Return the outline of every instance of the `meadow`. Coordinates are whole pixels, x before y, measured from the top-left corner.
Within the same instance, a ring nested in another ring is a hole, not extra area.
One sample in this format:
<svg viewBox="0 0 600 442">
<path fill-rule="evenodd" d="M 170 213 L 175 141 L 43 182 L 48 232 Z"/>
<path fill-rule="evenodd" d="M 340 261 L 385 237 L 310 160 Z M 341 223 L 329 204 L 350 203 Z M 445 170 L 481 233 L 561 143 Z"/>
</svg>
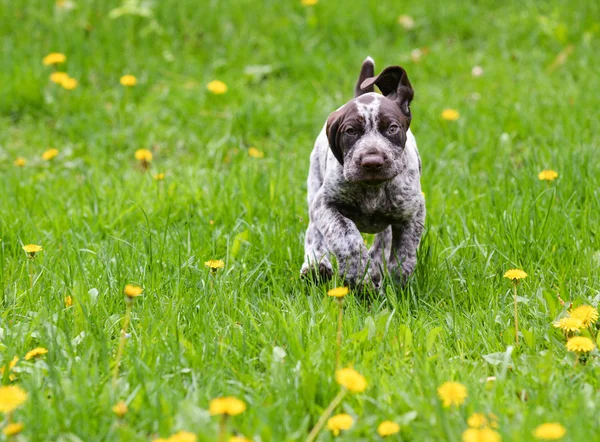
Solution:
<svg viewBox="0 0 600 442">
<path fill-rule="evenodd" d="M 378 441 L 383 420 L 398 424 L 384 440 L 485 442 L 547 440 L 588 441 L 600 439 L 600 362 L 597 308 L 600 301 L 600 121 L 598 111 L 600 32 L 600 3 L 591 1 L 489 1 L 399 2 L 388 0 L 253 1 L 32 0 L 15 2 L 0 0 L 0 288 L 1 438 L 19 441 L 304 441 L 333 400 L 332 414 L 347 414 L 338 435 L 325 424 L 316 441 Z M 377 71 L 397 63 L 406 69 L 415 90 L 412 126 L 422 158 L 427 217 L 416 272 L 405 287 L 386 283 L 382 296 L 332 298 L 327 291 L 344 285 L 338 277 L 324 285 L 299 279 L 307 217 L 305 181 L 313 142 L 328 114 L 351 98 L 361 62 L 368 54 L 374 58 Z M 338 312 L 343 305 L 340 366 L 353 368 L 350 385 L 336 374 Z M 589 319 L 566 330 L 556 326 L 579 306 L 592 306 Z M 569 351 L 566 342 L 577 334 L 594 349 Z M 503 276 L 510 269 L 522 269 L 528 277 L 513 281 Z M 516 344 L 513 289 L 517 288 L 519 339 Z M 207 268 L 208 260 L 221 260 L 223 268 Z M 22 250 L 29 244 L 42 246 L 40 252 Z M 212 402 L 228 396 L 243 402 Z"/>
</svg>

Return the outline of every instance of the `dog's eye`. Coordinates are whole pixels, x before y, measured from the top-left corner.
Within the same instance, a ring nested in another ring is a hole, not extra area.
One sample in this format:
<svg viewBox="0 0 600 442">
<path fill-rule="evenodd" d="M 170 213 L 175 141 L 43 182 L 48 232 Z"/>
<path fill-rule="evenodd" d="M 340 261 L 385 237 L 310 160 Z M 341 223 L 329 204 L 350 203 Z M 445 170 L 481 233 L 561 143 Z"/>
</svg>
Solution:
<svg viewBox="0 0 600 442">
<path fill-rule="evenodd" d="M 395 124 L 389 126 L 388 131 L 389 134 L 394 134 L 398 133 L 399 129 L 399 126 Z"/>
<path fill-rule="evenodd" d="M 351 127 L 346 128 L 345 133 L 352 136 L 356 135 L 356 129 L 350 126 Z"/>
</svg>

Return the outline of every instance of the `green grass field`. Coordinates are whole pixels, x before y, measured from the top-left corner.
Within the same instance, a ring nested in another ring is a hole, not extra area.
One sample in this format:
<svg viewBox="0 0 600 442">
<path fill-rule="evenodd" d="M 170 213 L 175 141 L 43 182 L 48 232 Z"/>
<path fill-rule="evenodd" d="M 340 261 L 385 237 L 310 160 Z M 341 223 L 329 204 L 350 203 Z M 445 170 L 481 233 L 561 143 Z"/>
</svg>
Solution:
<svg viewBox="0 0 600 442">
<path fill-rule="evenodd" d="M 369 385 L 363 393 L 347 395 L 334 412 L 351 414 L 355 424 L 336 438 L 342 441 L 377 441 L 377 425 L 386 419 L 399 423 L 402 430 L 387 441 L 460 441 L 472 412 L 496 413 L 502 441 L 530 441 L 537 426 L 556 421 L 567 429 L 562 441 L 591 441 L 600 439 L 600 362 L 597 348 L 581 360 L 566 350 L 564 333 L 551 325 L 571 304 L 597 306 L 600 300 L 600 121 L 598 117 L 600 4 L 594 1 L 420 2 L 322 0 L 314 6 L 303 6 L 299 0 L 255 2 L 243 0 L 84 1 L 0 1 L 0 277 L 1 299 L 0 357 L 3 383 L 17 385 L 29 394 L 25 403 L 0 423 L 21 422 L 25 428 L 14 440 L 74 442 L 105 441 L 148 441 L 184 430 L 197 434 L 198 441 L 218 441 L 220 418 L 209 414 L 210 399 L 232 395 L 246 402 L 247 411 L 228 420 L 229 435 L 238 434 L 257 442 L 303 441 L 340 388 L 334 379 L 338 303 L 325 293 L 342 281 L 317 286 L 299 280 L 307 215 L 305 181 L 313 142 L 328 114 L 351 97 L 361 62 L 368 54 L 375 59 L 377 71 L 395 63 L 406 67 L 415 91 L 412 126 L 422 158 L 427 217 L 417 270 L 406 287 L 385 286 L 386 296 L 362 299 L 350 294 L 345 298 L 341 360 L 365 376 Z M 135 299 L 116 386 L 112 378 L 126 307 L 123 292 L 126 283 L 143 286 L 143 296 Z M 469 395 L 461 406 L 444 408 L 436 389 L 447 380 L 465 384 Z M 518 285 L 520 342 L 515 348 L 512 283 L 502 276 L 510 268 L 521 268 L 530 275 Z M 48 80 L 53 71 L 65 71 L 79 83 L 70 91 Z M 66 54 L 66 63 L 45 67 L 41 59 L 53 51 Z M 133 155 L 139 149 L 149 149 L 154 157 L 146 172 Z M 537 179 L 541 169 L 556 169 L 559 178 L 548 183 Z M 226 266 L 212 275 L 203 264 L 210 259 L 222 259 Z M 222 80 L 229 89 L 220 95 L 207 91 L 207 83 Z M 110 409 L 122 399 L 129 410 L 121 420 Z M 30 260 L 21 246 L 32 243 L 44 248 Z M 118 82 L 125 73 L 137 77 L 137 85 L 125 88 Z M 447 107 L 461 113 L 455 122 L 440 118 Z M 25 354 L 37 346 L 49 353 L 27 361 Z M 398 21 L 400 15 L 412 16 L 415 27 L 406 30 Z M 334 441 L 333 432 L 323 429 L 317 441 Z M 597 341 L 597 324 L 580 333 Z M 53 147 L 59 154 L 46 162 L 41 155 Z M 471 75 L 475 65 L 484 69 L 481 76 Z M 13 163 L 19 156 L 27 161 L 21 168 Z M 265 155 L 249 156 L 251 146 Z"/>
</svg>

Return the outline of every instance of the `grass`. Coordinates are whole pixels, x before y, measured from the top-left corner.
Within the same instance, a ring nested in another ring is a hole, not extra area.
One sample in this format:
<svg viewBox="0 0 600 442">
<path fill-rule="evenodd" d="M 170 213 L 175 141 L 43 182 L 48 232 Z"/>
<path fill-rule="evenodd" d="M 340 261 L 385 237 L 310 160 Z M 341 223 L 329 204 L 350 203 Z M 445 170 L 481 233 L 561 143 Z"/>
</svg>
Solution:
<svg viewBox="0 0 600 442">
<path fill-rule="evenodd" d="M 459 441 L 472 411 L 497 413 L 503 441 L 532 440 L 531 431 L 544 422 L 561 422 L 567 430 L 564 442 L 597 439 L 600 396 L 598 350 L 582 365 L 565 349 L 565 338 L 550 324 L 564 312 L 558 296 L 568 303 L 595 305 L 599 302 L 600 183 L 597 55 L 600 51 L 600 4 L 593 2 L 416 2 L 404 6 L 392 1 L 347 2 L 323 0 L 312 8 L 296 2 L 156 0 L 138 14 L 117 15 L 121 2 L 72 1 L 76 9 L 57 8 L 51 1 L 0 2 L 0 175 L 0 300 L 2 304 L 0 343 L 4 384 L 10 383 L 8 365 L 16 354 L 21 358 L 12 372 L 30 398 L 12 417 L 25 425 L 22 437 L 32 441 L 149 440 L 184 430 L 195 432 L 200 441 L 216 441 L 219 421 L 207 413 L 210 399 L 231 394 L 247 402 L 247 411 L 229 421 L 231 429 L 257 441 L 302 441 L 339 389 L 334 380 L 338 304 L 324 295 L 330 285 L 311 285 L 298 280 L 307 217 L 305 181 L 312 142 L 330 112 L 350 98 L 362 59 L 371 54 L 378 70 L 395 63 L 405 66 L 416 92 L 412 127 L 420 148 L 428 214 L 416 274 L 405 288 L 387 285 L 385 297 L 365 300 L 345 298 L 341 365 L 353 365 L 370 383 L 365 393 L 346 397 L 336 412 L 348 412 L 356 421 L 338 440 L 379 440 L 374 430 L 383 419 L 399 422 L 402 430 L 391 441 Z M 136 298 L 116 388 L 111 376 L 125 310 L 124 285 L 143 285 L 144 296 Z M 66 54 L 65 70 L 80 83 L 69 92 L 47 80 L 53 69 L 40 62 L 50 51 Z M 443 408 L 435 389 L 449 379 L 466 385 L 469 397 L 461 407 Z M 518 287 L 520 345 L 514 349 L 512 285 L 501 275 L 514 266 L 530 274 Z M 34 279 L 30 289 L 28 260 L 21 246 L 32 242 L 45 248 L 33 259 Z M 149 148 L 155 156 L 147 173 L 134 160 L 135 150 Z M 217 78 L 229 86 L 226 95 L 211 95 L 204 85 Z M 50 351 L 37 361 L 23 361 L 25 353 L 38 345 Z M 560 178 L 548 184 L 537 179 L 539 170 L 556 169 Z M 203 263 L 210 259 L 223 259 L 227 265 L 213 276 Z M 414 17 L 415 28 L 407 32 L 396 21 L 401 13 Z M 110 408 L 123 399 L 129 412 L 119 421 Z M 439 118 L 444 108 L 458 109 L 461 118 L 453 122 Z M 124 89 L 118 79 L 127 73 L 137 76 L 138 85 Z M 51 146 L 61 151 L 55 159 L 43 162 L 40 155 Z M 247 155 L 252 145 L 264 153 L 264 159 Z M 12 165 L 18 155 L 28 159 L 25 168 Z M 470 74 L 475 64 L 485 71 L 479 78 Z M 416 62 L 410 52 L 419 47 L 424 55 Z M 167 174 L 163 182 L 152 179 L 158 171 Z M 333 440 L 327 430 L 317 440 Z"/>
</svg>

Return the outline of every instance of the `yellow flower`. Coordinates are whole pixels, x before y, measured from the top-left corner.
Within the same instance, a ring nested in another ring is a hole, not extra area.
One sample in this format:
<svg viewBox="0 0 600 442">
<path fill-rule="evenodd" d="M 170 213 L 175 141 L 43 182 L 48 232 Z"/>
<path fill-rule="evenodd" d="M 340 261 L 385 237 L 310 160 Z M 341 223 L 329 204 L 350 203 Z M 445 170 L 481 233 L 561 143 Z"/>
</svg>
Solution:
<svg viewBox="0 0 600 442">
<path fill-rule="evenodd" d="M 210 268 L 211 272 L 215 272 L 219 269 L 223 269 L 225 265 L 224 261 L 220 260 L 209 260 L 204 263 L 205 267 Z"/>
<path fill-rule="evenodd" d="M 339 298 L 343 298 L 345 296 L 349 293 L 349 288 L 347 287 L 339 287 L 329 290 L 327 293 L 328 296 Z"/>
<path fill-rule="evenodd" d="M 168 440 L 168 442 L 196 442 L 197 438 L 198 437 L 194 434 L 190 432 L 184 431 L 179 431 L 171 436 Z"/>
<path fill-rule="evenodd" d="M 137 79 L 135 76 L 131 75 L 125 75 L 120 78 L 120 84 L 127 87 L 135 86 L 137 83 Z"/>
<path fill-rule="evenodd" d="M 563 317 L 558 321 L 553 323 L 554 327 L 559 328 L 565 332 L 574 332 L 579 330 L 584 327 L 582 320 L 572 317 Z"/>
<path fill-rule="evenodd" d="M 141 295 L 143 291 L 142 287 L 135 285 L 127 284 L 124 289 L 124 291 L 125 295 L 129 298 L 133 298 L 137 297 Z"/>
<path fill-rule="evenodd" d="M 128 407 L 127 405 L 124 401 L 120 401 L 112 407 L 112 412 L 120 418 L 124 417 L 128 411 Z"/>
<path fill-rule="evenodd" d="M 536 428 L 533 433 L 535 438 L 541 440 L 557 440 L 563 437 L 566 433 L 566 429 L 559 423 L 544 423 Z"/>
<path fill-rule="evenodd" d="M 41 356 L 48 353 L 48 350 L 42 347 L 37 347 L 39 348 L 35 348 L 27 353 L 25 356 L 25 360 L 30 360 L 39 356 Z"/>
<path fill-rule="evenodd" d="M 511 269 L 507 271 L 506 271 L 504 275 L 504 278 L 510 279 L 514 281 L 517 281 L 521 279 L 525 279 L 528 276 L 527 273 L 522 270 L 518 269 Z"/>
<path fill-rule="evenodd" d="M 59 153 L 59 150 L 54 148 L 53 148 L 46 150 L 42 155 L 42 159 L 46 161 L 49 161 L 56 157 Z"/>
<path fill-rule="evenodd" d="M 9 364 L 9 372 L 13 370 L 13 369 L 19 361 L 19 357 L 15 355 Z M 3 366 L 1 367 L 0 368 L 0 377 L 4 376 L 5 367 Z M 9 380 L 12 381 L 16 380 L 16 375 L 15 375 L 11 373 L 9 376 Z"/>
<path fill-rule="evenodd" d="M 499 433 L 489 428 L 475 429 L 477 428 L 469 428 L 463 433 L 462 438 L 462 442 L 501 442 L 501 437 Z"/>
<path fill-rule="evenodd" d="M 384 421 L 379 424 L 379 425 L 377 429 L 378 434 L 382 437 L 384 437 L 398 433 L 400 431 L 400 427 L 397 423 L 390 421 Z"/>
<path fill-rule="evenodd" d="M 23 167 L 26 165 L 27 161 L 26 159 L 22 157 L 17 157 L 13 164 L 18 167 Z"/>
<path fill-rule="evenodd" d="M 250 157 L 255 158 L 264 158 L 264 152 L 261 151 L 254 147 L 250 147 L 248 150 L 248 153 Z"/>
<path fill-rule="evenodd" d="M 42 60 L 44 65 L 51 65 L 63 63 L 66 61 L 66 57 L 64 54 L 60 53 L 51 53 L 46 56 Z"/>
<path fill-rule="evenodd" d="M 353 423 L 354 423 L 353 419 L 350 415 L 342 413 L 343 414 L 337 414 L 330 418 L 327 422 L 327 428 L 332 431 L 335 436 L 339 436 L 340 430 L 347 430 L 352 427 Z"/>
<path fill-rule="evenodd" d="M 8 437 L 16 435 L 20 433 L 23 429 L 24 428 L 24 424 L 20 423 L 10 423 L 1 431 Z"/>
<path fill-rule="evenodd" d="M 49 77 L 51 82 L 62 85 L 63 81 L 69 78 L 70 78 L 68 74 L 64 72 L 53 72 Z"/>
<path fill-rule="evenodd" d="M 474 413 L 468 418 L 467 423 L 470 428 L 475 428 L 477 429 L 482 428 L 488 426 L 488 421 L 486 417 L 483 413 Z"/>
<path fill-rule="evenodd" d="M 35 257 L 35 254 L 41 251 L 42 251 L 42 246 L 37 245 L 33 244 L 27 244 L 29 245 L 24 245 L 22 248 L 29 256 L 31 258 Z"/>
<path fill-rule="evenodd" d="M 577 336 L 569 339 L 566 345 L 568 351 L 585 353 L 589 352 L 593 350 L 595 346 L 593 342 L 590 338 L 581 336 Z"/>
<path fill-rule="evenodd" d="M 555 180 L 558 176 L 557 172 L 553 170 L 542 170 L 538 175 L 538 179 L 541 180 L 547 181 L 551 181 Z"/>
<path fill-rule="evenodd" d="M 64 300 L 65 304 L 65 307 L 71 307 L 73 304 L 72 298 L 69 294 L 69 296 L 66 296 Z"/>
<path fill-rule="evenodd" d="M 0 412 L 5 413 L 10 413 L 23 404 L 27 399 L 27 393 L 18 386 L 14 385 L 0 387 Z"/>
<path fill-rule="evenodd" d="M 153 155 L 151 151 L 146 149 L 137 149 L 135 153 L 135 158 L 139 161 L 146 163 L 150 163 L 153 159 Z"/>
<path fill-rule="evenodd" d="M 406 30 L 410 30 L 414 28 L 415 24 L 414 18 L 408 15 L 400 15 L 398 18 L 398 23 Z"/>
<path fill-rule="evenodd" d="M 317 4 L 318 2 L 318 0 L 301 0 L 301 4 L 304 6 L 313 6 Z"/>
<path fill-rule="evenodd" d="M 364 391 L 367 387 L 367 383 L 365 377 L 351 368 L 345 368 L 336 371 L 335 376 L 336 382 L 348 390 L 353 393 L 360 393 Z"/>
<path fill-rule="evenodd" d="M 73 78 L 69 77 L 64 79 L 60 83 L 63 88 L 67 90 L 71 90 L 75 89 L 78 85 L 78 81 Z"/>
<path fill-rule="evenodd" d="M 468 395 L 467 389 L 463 384 L 455 382 L 446 382 L 440 386 L 437 390 L 439 397 L 442 399 L 444 407 L 448 407 L 452 405 L 460 406 L 465 400 Z"/>
<path fill-rule="evenodd" d="M 246 438 L 242 436 L 233 436 L 229 438 L 229 442 L 251 442 L 251 440 Z"/>
<path fill-rule="evenodd" d="M 209 406 L 209 411 L 210 415 L 226 415 L 233 416 L 238 415 L 242 413 L 246 410 L 246 404 L 242 401 L 234 397 L 224 397 L 211 400 Z"/>
<path fill-rule="evenodd" d="M 165 173 L 161 172 L 162 173 L 158 173 L 154 175 L 153 174 L 153 179 L 157 181 L 161 181 L 164 180 L 165 176 Z"/>
<path fill-rule="evenodd" d="M 443 110 L 441 115 L 442 119 L 449 121 L 455 121 L 459 119 L 460 115 L 458 111 L 454 109 L 449 109 L 449 108 Z"/>
<path fill-rule="evenodd" d="M 570 316 L 577 319 L 581 320 L 583 324 L 583 327 L 587 327 L 591 324 L 595 323 L 599 317 L 598 311 L 596 308 L 586 305 L 582 305 L 570 311 Z"/>
<path fill-rule="evenodd" d="M 214 80 L 210 82 L 209 82 L 206 87 L 211 93 L 219 95 L 221 94 L 225 94 L 226 93 L 228 89 L 227 85 L 223 82 L 218 80 Z"/>
</svg>

